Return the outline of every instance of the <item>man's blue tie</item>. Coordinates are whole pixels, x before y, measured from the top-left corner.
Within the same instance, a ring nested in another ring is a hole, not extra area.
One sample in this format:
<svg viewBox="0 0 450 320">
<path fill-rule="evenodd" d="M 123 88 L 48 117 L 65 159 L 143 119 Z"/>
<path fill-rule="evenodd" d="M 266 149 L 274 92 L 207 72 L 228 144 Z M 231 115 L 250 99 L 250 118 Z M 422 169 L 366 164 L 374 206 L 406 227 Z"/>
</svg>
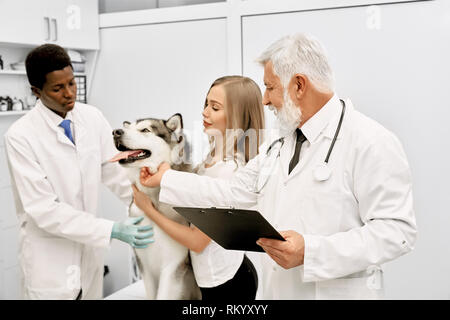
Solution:
<svg viewBox="0 0 450 320">
<path fill-rule="evenodd" d="M 61 122 L 59 126 L 60 126 L 65 129 L 64 130 L 65 135 L 69 138 L 72 143 L 75 144 L 73 138 L 70 126 L 71 120 L 66 119 Z"/>
</svg>

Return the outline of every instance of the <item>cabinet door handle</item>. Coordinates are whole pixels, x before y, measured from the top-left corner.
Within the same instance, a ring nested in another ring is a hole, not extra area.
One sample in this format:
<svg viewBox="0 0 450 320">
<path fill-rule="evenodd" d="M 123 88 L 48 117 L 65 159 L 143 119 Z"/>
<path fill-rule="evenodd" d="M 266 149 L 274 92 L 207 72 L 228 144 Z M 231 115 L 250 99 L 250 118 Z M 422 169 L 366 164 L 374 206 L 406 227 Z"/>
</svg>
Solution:
<svg viewBox="0 0 450 320">
<path fill-rule="evenodd" d="M 52 20 L 54 27 L 54 32 L 55 32 L 53 41 L 57 41 L 58 39 L 58 31 L 57 20 L 56 18 L 52 18 Z"/>
<path fill-rule="evenodd" d="M 47 30 L 47 36 L 45 40 L 48 41 L 50 40 L 50 18 L 48 17 L 44 17 L 44 21 L 46 22 Z"/>
</svg>

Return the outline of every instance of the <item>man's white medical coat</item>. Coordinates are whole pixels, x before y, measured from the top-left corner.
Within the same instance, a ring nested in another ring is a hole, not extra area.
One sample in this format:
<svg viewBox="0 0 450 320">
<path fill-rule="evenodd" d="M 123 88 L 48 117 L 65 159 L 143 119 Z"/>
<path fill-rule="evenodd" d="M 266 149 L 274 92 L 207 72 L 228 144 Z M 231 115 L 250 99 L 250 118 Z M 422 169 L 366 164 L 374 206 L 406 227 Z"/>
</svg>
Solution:
<svg viewBox="0 0 450 320">
<path fill-rule="evenodd" d="M 299 163 L 288 176 L 288 166 L 294 150 L 295 134 L 287 137 L 265 186 L 259 194 L 255 192 L 259 173 L 267 167 L 266 151 L 272 140 L 261 147 L 259 155 L 253 159 L 229 181 L 218 181 L 207 177 L 168 170 L 161 181 L 160 201 L 180 206 L 232 206 L 236 208 L 247 208 L 257 204 L 258 209 L 278 231 L 293 230 L 303 235 L 305 240 L 304 265 L 286 270 L 279 266 L 266 254 L 263 260 L 263 291 L 266 299 L 374 299 L 383 297 L 383 286 L 381 264 L 394 259 L 412 250 L 416 237 L 416 226 L 412 194 L 411 173 L 404 151 L 398 139 L 382 126 L 354 109 L 350 101 L 346 100 L 346 111 L 340 132 L 329 161 L 332 176 L 326 181 L 315 181 L 314 169 L 324 162 L 338 123 L 342 108 L 336 95 L 301 127 L 308 141 L 303 143 Z M 274 146 L 270 156 L 275 157 L 280 146 Z"/>
<path fill-rule="evenodd" d="M 115 152 L 110 126 L 99 110 L 91 106 L 77 102 L 71 113 L 75 139 L 75 146 L 64 134 L 64 130 L 58 126 L 58 116 L 46 107 L 38 100 L 35 107 L 11 126 L 5 136 L 5 142 L 11 176 L 11 181 L 20 228 L 20 262 L 23 279 L 23 294 L 25 298 L 38 299 L 75 299 L 81 287 L 83 291 L 83 299 L 102 298 L 103 268 L 104 249 L 109 247 L 113 221 L 97 217 L 97 207 L 101 182 L 128 204 L 132 200 L 130 184 L 122 168 L 117 163 L 107 163 Z"/>
</svg>

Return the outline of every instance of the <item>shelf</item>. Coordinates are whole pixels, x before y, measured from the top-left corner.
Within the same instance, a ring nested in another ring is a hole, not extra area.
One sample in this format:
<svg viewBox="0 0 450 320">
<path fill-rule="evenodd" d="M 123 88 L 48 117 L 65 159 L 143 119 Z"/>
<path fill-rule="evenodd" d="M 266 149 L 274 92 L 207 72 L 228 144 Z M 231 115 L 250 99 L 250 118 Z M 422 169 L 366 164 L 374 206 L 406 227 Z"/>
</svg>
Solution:
<svg viewBox="0 0 450 320">
<path fill-rule="evenodd" d="M 26 75 L 26 72 L 24 71 L 8 70 L 0 70 L 0 74 L 11 75 Z"/>
<path fill-rule="evenodd" d="M 23 115 L 29 111 L 30 110 L 26 110 L 22 111 L 0 111 L 0 117 L 7 116 L 18 116 Z"/>
<path fill-rule="evenodd" d="M 8 70 L 0 70 L 0 75 L 26 75 L 26 71 Z M 88 75 L 86 73 L 74 72 L 74 75 L 77 76 L 84 76 Z"/>
</svg>

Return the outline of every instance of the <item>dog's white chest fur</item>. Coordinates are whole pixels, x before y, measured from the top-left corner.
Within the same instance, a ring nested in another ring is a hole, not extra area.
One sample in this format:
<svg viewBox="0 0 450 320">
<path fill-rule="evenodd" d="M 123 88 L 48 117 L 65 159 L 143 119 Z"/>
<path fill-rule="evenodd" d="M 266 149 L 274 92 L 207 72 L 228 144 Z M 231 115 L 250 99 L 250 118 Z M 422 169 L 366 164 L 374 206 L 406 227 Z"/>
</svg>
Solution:
<svg viewBox="0 0 450 320">
<path fill-rule="evenodd" d="M 144 220 L 139 225 L 152 225 L 154 234 L 154 243 L 150 244 L 146 249 L 135 249 L 136 258 L 145 286 L 147 297 L 150 299 L 161 299 L 168 300 L 172 299 L 183 300 L 200 299 L 200 294 L 199 289 L 196 283 L 190 262 L 188 249 L 174 240 L 161 229 L 138 208 L 133 202 L 130 207 L 129 212 L 130 216 L 134 217 L 139 216 L 144 216 Z M 134 169 L 129 169 L 130 180 L 135 183 L 138 188 L 149 196 L 157 210 L 173 220 L 183 224 L 188 225 L 186 221 L 172 209 L 172 207 L 166 204 L 162 204 L 158 202 L 160 188 L 147 188 L 142 186 L 139 182 L 139 171 L 133 173 Z"/>
</svg>

